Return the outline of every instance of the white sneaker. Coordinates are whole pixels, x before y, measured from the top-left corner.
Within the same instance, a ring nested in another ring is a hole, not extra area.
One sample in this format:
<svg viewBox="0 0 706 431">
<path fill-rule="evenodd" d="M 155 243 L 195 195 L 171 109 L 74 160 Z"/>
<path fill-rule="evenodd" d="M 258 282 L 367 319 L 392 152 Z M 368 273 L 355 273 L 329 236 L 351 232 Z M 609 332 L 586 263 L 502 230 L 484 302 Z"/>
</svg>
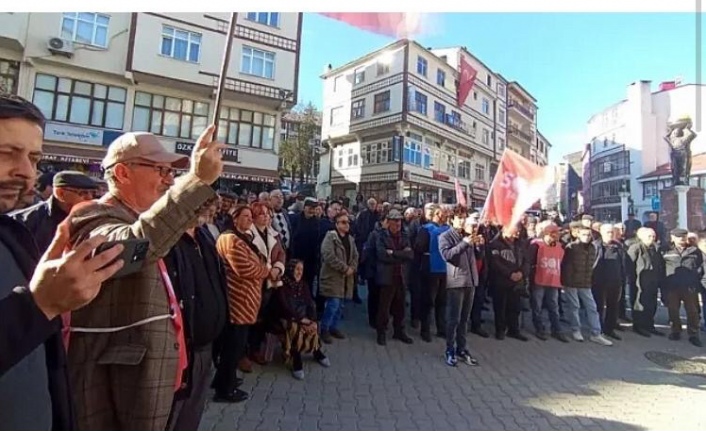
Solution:
<svg viewBox="0 0 706 431">
<path fill-rule="evenodd" d="M 582 331 L 574 331 L 572 334 L 573 340 L 579 342 L 583 342 L 584 340 L 584 338 L 581 332 Z"/>
<path fill-rule="evenodd" d="M 592 336 L 590 337 L 590 341 L 605 346 L 612 346 L 613 344 L 614 343 L 607 339 L 602 335 L 595 335 L 597 336 Z"/>
</svg>

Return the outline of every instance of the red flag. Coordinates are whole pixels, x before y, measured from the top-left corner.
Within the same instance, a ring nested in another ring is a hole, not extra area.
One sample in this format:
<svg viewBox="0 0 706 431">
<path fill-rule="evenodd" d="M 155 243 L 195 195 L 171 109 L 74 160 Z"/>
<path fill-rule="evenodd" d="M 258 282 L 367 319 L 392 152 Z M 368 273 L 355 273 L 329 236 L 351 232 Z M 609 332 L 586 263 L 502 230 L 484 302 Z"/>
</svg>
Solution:
<svg viewBox="0 0 706 431">
<path fill-rule="evenodd" d="M 457 91 L 457 105 L 459 108 L 463 106 L 474 84 L 475 79 L 477 75 L 477 71 L 467 62 L 462 55 L 460 58 L 460 76 Z"/>
<path fill-rule="evenodd" d="M 350 25 L 367 31 L 386 36 L 398 38 L 404 38 L 421 33 L 422 20 L 420 14 L 399 12 L 400 13 L 374 13 L 370 12 L 362 13 L 320 13 L 321 15 L 344 22 Z"/>
<path fill-rule="evenodd" d="M 552 181 L 549 169 L 535 164 L 511 150 L 505 149 L 498 170 L 495 176 L 483 209 L 481 219 L 503 226 L 506 231 L 513 232 L 525 211 L 544 195 Z"/>
<path fill-rule="evenodd" d="M 455 185 L 456 201 L 458 205 L 462 206 L 467 208 L 466 196 L 465 195 L 458 180 L 458 178 L 455 178 Z"/>
</svg>

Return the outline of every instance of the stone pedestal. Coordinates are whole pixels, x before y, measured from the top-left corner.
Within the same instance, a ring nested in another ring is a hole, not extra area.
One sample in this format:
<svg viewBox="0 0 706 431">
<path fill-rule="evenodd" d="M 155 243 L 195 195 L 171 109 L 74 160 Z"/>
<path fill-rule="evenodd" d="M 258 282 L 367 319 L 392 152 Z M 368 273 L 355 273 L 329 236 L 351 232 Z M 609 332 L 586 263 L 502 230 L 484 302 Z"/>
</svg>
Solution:
<svg viewBox="0 0 706 431">
<path fill-rule="evenodd" d="M 704 229 L 704 189 L 684 186 L 689 190 L 684 191 L 681 198 L 684 211 L 680 210 L 679 198 L 681 193 L 677 189 L 683 186 L 678 186 L 674 188 L 664 189 L 660 191 L 661 205 L 661 210 L 660 219 L 665 225 L 667 229 L 672 229 L 676 227 L 681 227 L 693 231 Z"/>
</svg>

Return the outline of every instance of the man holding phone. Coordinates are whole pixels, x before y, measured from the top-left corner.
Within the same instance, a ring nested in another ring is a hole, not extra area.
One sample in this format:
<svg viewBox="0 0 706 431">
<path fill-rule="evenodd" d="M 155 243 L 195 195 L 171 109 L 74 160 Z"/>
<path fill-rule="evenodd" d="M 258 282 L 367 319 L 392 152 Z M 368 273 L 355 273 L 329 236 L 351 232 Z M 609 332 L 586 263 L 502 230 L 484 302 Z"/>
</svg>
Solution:
<svg viewBox="0 0 706 431">
<path fill-rule="evenodd" d="M 69 391 L 65 352 L 60 337 L 61 321 L 58 316 L 62 313 L 82 307 L 96 296 L 102 283 L 122 267 L 123 263 L 119 260 L 111 264 L 123 250 L 120 245 L 91 258 L 94 249 L 106 241 L 104 236 L 95 236 L 71 252 L 63 255 L 69 238 L 67 225 L 60 226 L 53 241 L 41 259 L 30 232 L 6 214 L 16 208 L 21 198 L 33 185 L 37 174 L 36 165 L 42 155 L 44 116 L 32 103 L 13 95 L 0 95 L 0 260 L 3 264 L 3 275 L 0 279 L 0 406 L 0 421 L 4 429 L 75 430 L 75 418 L 73 414 L 72 395 Z"/>
<path fill-rule="evenodd" d="M 190 159 L 166 150 L 153 134 L 140 132 L 125 133 L 112 142 L 102 163 L 109 191 L 102 199 L 77 206 L 69 217 L 72 245 L 76 246 L 96 235 L 105 235 L 111 241 L 145 239 L 149 241 L 149 248 L 143 264 L 136 272 L 106 281 L 95 301 L 71 315 L 71 337 L 68 350 L 72 387 L 82 389 L 75 396 L 79 430 L 165 430 L 172 405 L 174 392 L 181 387 L 183 370 L 187 367 L 184 324 L 169 276 L 162 260 L 198 217 L 198 212 L 204 203 L 217 196 L 211 186 L 220 176 L 223 166 L 221 150 L 225 146 L 212 140 L 215 128 L 212 124 L 202 134 L 195 145 Z M 188 167 L 189 171 L 175 180 L 176 170 Z"/>
</svg>

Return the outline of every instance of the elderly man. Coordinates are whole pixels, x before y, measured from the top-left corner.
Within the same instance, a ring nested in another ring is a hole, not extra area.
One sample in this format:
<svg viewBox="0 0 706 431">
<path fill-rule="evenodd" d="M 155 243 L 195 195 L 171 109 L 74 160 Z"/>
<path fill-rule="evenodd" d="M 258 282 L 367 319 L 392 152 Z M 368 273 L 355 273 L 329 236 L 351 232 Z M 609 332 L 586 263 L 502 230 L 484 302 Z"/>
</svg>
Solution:
<svg viewBox="0 0 706 431">
<path fill-rule="evenodd" d="M 614 239 L 614 227 L 610 224 L 601 224 L 600 229 L 600 239 L 594 242 L 597 254 L 595 263 L 593 267 L 592 290 L 598 312 L 601 317 L 601 325 L 603 333 L 610 338 L 617 340 L 622 339 L 614 332 L 621 329 L 618 322 L 621 293 L 626 279 L 625 262 L 625 252 L 621 244 Z"/>
<path fill-rule="evenodd" d="M 140 273 L 104 282 L 100 293 L 92 303 L 71 315 L 71 337 L 68 350 L 72 386 L 78 390 L 75 397 L 80 430 L 164 430 L 170 413 L 174 392 L 181 387 L 182 373 L 186 368 L 186 351 L 181 314 L 163 259 L 196 219 L 201 206 L 216 195 L 211 185 L 220 175 L 223 165 L 220 150 L 225 146 L 212 141 L 214 126 L 210 126 L 199 138 L 192 153 L 189 172 L 174 181 L 175 170 L 189 166 L 189 159 L 166 150 L 154 135 L 147 133 L 125 133 L 112 142 L 102 163 L 110 191 L 101 200 L 75 207 L 69 219 L 74 246 L 95 235 L 105 235 L 111 240 L 142 238 L 149 240 L 149 253 Z"/>
<path fill-rule="evenodd" d="M 93 199 L 94 195 L 98 188 L 97 183 L 85 174 L 73 171 L 64 171 L 58 173 L 53 177 L 52 196 L 47 200 L 11 214 L 16 220 L 24 224 L 34 236 L 36 242 L 40 252 L 43 253 L 49 246 L 59 224 L 65 219 L 76 204 Z"/>
<path fill-rule="evenodd" d="M 655 246 L 656 234 L 652 229 L 641 227 L 636 230 L 636 235 L 639 241 L 631 245 L 627 251 L 627 272 L 630 288 L 630 294 L 633 322 L 633 331 L 639 335 L 649 338 L 652 334 L 660 336 L 664 335 L 654 327 L 654 318 L 658 303 L 658 289 L 664 278 L 664 259 Z"/>
<path fill-rule="evenodd" d="M 262 203 L 264 203 L 270 205 L 270 193 L 266 192 L 268 191 L 264 191 L 258 194 L 258 201 Z"/>
<path fill-rule="evenodd" d="M 272 219 L 272 226 L 280 235 L 282 245 L 285 251 L 289 250 L 291 243 L 293 231 L 289 215 L 284 208 L 285 199 L 281 190 L 277 189 L 270 192 L 270 200 L 274 213 Z"/>
</svg>

